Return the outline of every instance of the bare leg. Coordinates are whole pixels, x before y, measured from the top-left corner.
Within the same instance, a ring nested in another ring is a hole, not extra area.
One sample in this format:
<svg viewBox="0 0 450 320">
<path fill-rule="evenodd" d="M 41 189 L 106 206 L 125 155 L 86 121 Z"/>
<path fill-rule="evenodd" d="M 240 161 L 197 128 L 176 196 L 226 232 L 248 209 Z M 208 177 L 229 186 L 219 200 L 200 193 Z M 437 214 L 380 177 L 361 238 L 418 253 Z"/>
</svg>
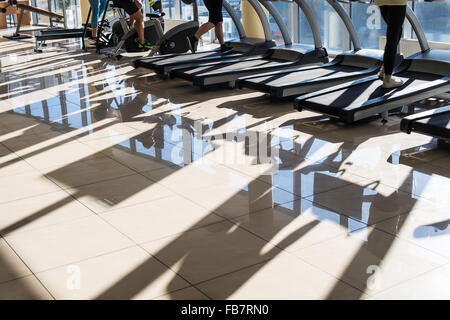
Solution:
<svg viewBox="0 0 450 320">
<path fill-rule="evenodd" d="M 224 44 L 223 32 L 223 28 L 222 27 L 223 23 L 221 22 L 219 22 L 215 27 L 215 35 L 217 38 L 221 46 L 222 45 Z"/>
<path fill-rule="evenodd" d="M 145 42 L 144 31 L 144 25 L 143 16 L 141 12 L 142 11 L 137 11 L 137 12 L 130 16 L 130 21 L 135 21 L 135 28 L 139 38 L 139 40 L 142 44 L 143 43 Z"/>
<path fill-rule="evenodd" d="M 200 26 L 198 30 L 197 31 L 194 36 L 198 39 L 204 34 L 215 27 L 213 23 L 209 22 L 207 22 Z"/>
<path fill-rule="evenodd" d="M 97 32 L 98 28 L 92 28 L 91 31 L 92 39 L 96 39 L 97 37 Z"/>
</svg>

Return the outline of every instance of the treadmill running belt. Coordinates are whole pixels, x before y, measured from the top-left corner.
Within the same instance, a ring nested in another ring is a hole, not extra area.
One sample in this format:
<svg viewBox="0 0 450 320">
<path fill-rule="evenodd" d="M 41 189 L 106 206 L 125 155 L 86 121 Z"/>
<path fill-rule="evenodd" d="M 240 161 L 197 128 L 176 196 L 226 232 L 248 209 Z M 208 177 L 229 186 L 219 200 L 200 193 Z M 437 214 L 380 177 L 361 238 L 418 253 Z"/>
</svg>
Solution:
<svg viewBox="0 0 450 320">
<path fill-rule="evenodd" d="M 219 57 L 226 58 L 238 57 L 242 55 L 242 53 L 230 52 L 225 53 L 214 51 L 210 51 L 208 52 L 200 52 L 192 54 L 193 53 L 185 54 L 180 54 L 169 57 L 150 57 L 147 61 L 148 61 L 156 65 L 161 64 L 165 64 L 179 62 L 187 62 L 198 59 L 207 58 Z M 141 58 L 139 62 L 146 62 L 145 58 Z"/>
<path fill-rule="evenodd" d="M 429 110 L 411 115 L 408 116 L 402 119 L 400 126 L 401 130 L 407 133 L 415 132 L 435 137 L 439 139 L 450 140 L 450 106 L 446 106 L 435 109 Z"/>
<path fill-rule="evenodd" d="M 375 80 L 365 82 L 326 94 L 310 98 L 304 101 L 305 105 L 316 105 L 327 106 L 338 109 L 349 110 L 361 107 L 366 101 L 384 96 L 385 96 L 389 93 L 393 93 L 411 86 L 423 84 L 443 77 L 439 75 L 413 72 L 403 72 L 395 75 L 398 78 L 402 79 L 404 82 L 404 86 L 394 89 L 383 89 L 381 81 L 377 79 Z"/>
<path fill-rule="evenodd" d="M 431 117 L 418 120 L 416 123 L 418 123 L 432 127 L 439 128 L 444 128 L 450 130 L 450 113 L 443 113 L 445 114 L 435 115 Z"/>
<path fill-rule="evenodd" d="M 291 62 L 286 62 L 285 60 L 271 59 L 250 59 L 232 63 L 220 64 L 220 68 L 218 65 L 210 65 L 198 67 L 195 67 L 191 69 L 181 69 L 182 73 L 188 76 L 200 76 L 205 73 L 212 74 L 220 74 L 227 71 L 236 70 L 247 68 L 260 67 L 264 67 L 281 66 L 284 64 L 291 64 Z M 175 69 L 175 74 L 180 75 Z"/>
<path fill-rule="evenodd" d="M 291 83 L 296 83 L 305 80 L 310 80 L 323 77 L 339 77 L 348 76 L 354 73 L 359 73 L 363 70 L 366 70 L 366 68 L 355 67 L 338 65 L 339 66 L 333 66 L 317 68 L 306 71 L 301 71 L 288 73 L 284 74 L 267 76 L 254 78 L 249 79 L 244 82 L 249 83 L 256 83 L 262 85 L 272 86 L 276 86 L 285 85 Z"/>
</svg>

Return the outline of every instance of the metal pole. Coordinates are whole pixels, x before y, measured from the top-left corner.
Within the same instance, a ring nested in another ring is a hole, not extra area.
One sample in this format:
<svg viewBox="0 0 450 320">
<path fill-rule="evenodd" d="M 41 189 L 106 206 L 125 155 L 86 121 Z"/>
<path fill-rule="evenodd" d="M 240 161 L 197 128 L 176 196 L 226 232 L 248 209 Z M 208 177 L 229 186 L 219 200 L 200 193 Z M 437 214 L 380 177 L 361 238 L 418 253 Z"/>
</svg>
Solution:
<svg viewBox="0 0 450 320">
<path fill-rule="evenodd" d="M 349 35 L 354 47 L 354 51 L 358 51 L 361 50 L 361 46 L 359 38 L 356 30 L 353 23 L 352 23 L 351 19 L 346 11 L 342 6 L 337 0 L 326 0 L 333 8 L 338 14 L 342 20 L 346 28 L 349 33 Z"/>
<path fill-rule="evenodd" d="M 66 7 L 65 0 L 61 0 L 62 2 L 62 7 L 64 19 L 64 28 L 67 29 L 67 22 L 66 11 Z"/>
<path fill-rule="evenodd" d="M 320 30 L 317 24 L 317 21 L 312 11 L 309 6 L 308 6 L 304 0 L 294 0 L 298 5 L 302 11 L 305 15 L 311 28 L 314 40 L 315 46 L 317 48 L 322 48 L 323 46 L 322 38 L 321 37 Z"/>
<path fill-rule="evenodd" d="M 198 5 L 196 0 L 193 0 L 193 4 L 192 2 L 193 8 L 193 17 L 194 21 L 199 21 L 198 10 Z"/>
<path fill-rule="evenodd" d="M 19 36 L 20 34 L 20 29 L 22 21 L 24 10 L 24 8 L 21 8 L 18 21 L 16 28 L 16 32 L 15 32 L 14 36 Z"/>
<path fill-rule="evenodd" d="M 272 35 L 266 14 L 262 8 L 259 4 L 257 0 L 247 0 L 254 9 L 258 16 L 262 25 L 266 41 L 272 41 Z"/>
<path fill-rule="evenodd" d="M 292 38 L 290 33 L 286 25 L 283 21 L 283 20 L 279 11 L 272 3 L 267 0 L 260 0 L 260 2 L 267 10 L 272 16 L 274 19 L 279 28 L 283 38 L 285 45 L 291 45 L 292 43 Z"/>
<path fill-rule="evenodd" d="M 236 13 L 229 3 L 225 0 L 223 0 L 223 7 L 225 10 L 230 16 L 232 20 L 236 27 L 240 39 L 242 39 L 246 37 L 246 34 L 242 24 L 240 20 L 237 16 Z"/>
<path fill-rule="evenodd" d="M 419 44 L 422 52 L 426 52 L 430 50 L 430 48 L 422 27 L 417 17 L 408 5 L 406 8 L 406 17 L 411 25 L 418 39 Z"/>
</svg>

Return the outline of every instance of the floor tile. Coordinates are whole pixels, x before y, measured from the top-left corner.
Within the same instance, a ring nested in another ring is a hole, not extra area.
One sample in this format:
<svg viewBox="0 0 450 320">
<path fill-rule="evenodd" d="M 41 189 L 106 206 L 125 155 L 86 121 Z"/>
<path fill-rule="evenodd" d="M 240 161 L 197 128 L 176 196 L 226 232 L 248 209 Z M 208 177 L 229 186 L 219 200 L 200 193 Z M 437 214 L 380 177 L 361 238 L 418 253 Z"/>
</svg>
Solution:
<svg viewBox="0 0 450 320">
<path fill-rule="evenodd" d="M 63 191 L 56 191 L 50 193 L 4 203 L 0 204 L 0 234 L 4 236 L 18 232 L 22 232 L 55 224 L 88 216 L 94 213 L 74 199 L 67 193 Z"/>
<path fill-rule="evenodd" d="M 374 295 L 374 299 L 391 300 L 446 300 L 450 299 L 450 288 L 448 285 L 448 280 L 450 276 L 450 265 L 447 265 L 433 270 L 408 281 L 406 281 L 398 285 Z"/>
<path fill-rule="evenodd" d="M 0 203 L 9 202 L 30 197 L 52 192 L 60 190 L 60 189 L 57 185 L 37 171 L 25 171 L 27 172 L 0 177 Z"/>
<path fill-rule="evenodd" d="M 407 214 L 389 219 L 376 224 L 376 228 L 394 235 L 437 253 L 450 259 L 450 251 L 449 247 L 450 239 L 450 219 L 447 206 L 440 206 L 434 202 L 422 200 L 416 204 L 412 210 Z"/>
<path fill-rule="evenodd" d="M 4 283 L 0 283 L 0 300 L 53 300 L 52 296 L 48 292 L 36 278 L 36 277 L 31 275 L 26 277 L 10 281 Z"/>
<path fill-rule="evenodd" d="M 162 198 L 174 195 L 174 193 L 165 187 L 148 179 L 140 174 L 126 176 L 81 186 L 73 189 L 68 189 L 68 192 L 80 202 L 98 214 L 109 210 L 121 208 Z"/>
<path fill-rule="evenodd" d="M 152 200 L 144 203 L 123 208 L 109 211 L 101 216 L 107 221 L 136 242 L 141 243 L 159 239 L 210 224 L 224 220 L 207 209 L 199 206 L 187 199 L 175 195 L 159 199 Z"/>
<path fill-rule="evenodd" d="M 11 248 L 6 241 L 2 238 L 0 238 L 0 284 L 5 282 L 26 276 L 30 275 L 32 273 L 29 269 Z"/>
<path fill-rule="evenodd" d="M 243 175 L 222 165 L 209 161 L 196 161 L 189 165 L 184 167 L 173 166 L 164 168 L 159 170 L 152 170 L 143 174 L 153 180 L 171 189 L 181 193 L 187 189 L 194 190 L 217 185 L 224 185 L 233 184 L 233 181 L 239 181 L 235 183 L 239 186 L 239 182 L 250 180 L 250 178 Z"/>
<path fill-rule="evenodd" d="M 0 177 L 4 176 L 13 175 L 29 171 L 34 171 L 35 169 L 25 161 L 23 160 L 17 155 L 13 153 L 9 153 L 0 156 Z"/>
<path fill-rule="evenodd" d="M 269 259 L 280 253 L 280 250 L 276 248 L 264 241 L 228 222 L 222 222 L 191 231 L 175 236 L 144 244 L 143 247 L 172 269 L 190 282 L 194 284 Z"/>
<path fill-rule="evenodd" d="M 190 285 L 139 247 L 130 248 L 88 259 L 74 264 L 38 273 L 37 276 L 57 300 L 58 299 L 153 299 L 173 290 L 177 290 Z"/>
<path fill-rule="evenodd" d="M 132 170 L 112 159 L 101 156 L 99 157 L 91 157 L 87 159 L 81 160 L 65 165 L 47 168 L 42 171 L 47 177 L 64 189 L 73 188 L 98 182 L 135 174 L 135 171 Z"/>
<path fill-rule="evenodd" d="M 74 263 L 89 258 L 128 247 L 134 243 L 124 236 L 97 216 L 92 216 L 61 223 L 43 228 L 36 229 L 25 232 L 17 233 L 6 236 L 6 239 L 11 246 L 30 268 L 34 272 L 40 272 L 52 268 Z"/>
<path fill-rule="evenodd" d="M 446 259 L 425 249 L 383 232 L 370 228 L 364 228 L 342 236 L 296 251 L 294 254 L 301 259 L 361 290 L 370 295 L 415 277 L 423 273 L 446 263 Z"/>
<path fill-rule="evenodd" d="M 103 154 L 112 159 L 116 160 L 116 161 L 125 165 L 129 168 L 138 172 L 150 171 L 160 169 L 164 169 L 169 167 L 173 165 L 170 161 L 166 161 L 161 159 L 158 159 L 154 156 L 140 152 L 136 151 L 132 151 L 123 147 L 116 146 L 109 148 L 102 151 Z"/>
<path fill-rule="evenodd" d="M 209 298 L 207 297 L 197 289 L 194 287 L 191 287 L 183 289 L 163 295 L 155 299 L 156 300 L 209 300 Z"/>
<path fill-rule="evenodd" d="M 272 208 L 284 203 L 291 202 L 299 198 L 293 194 L 278 188 L 274 187 L 269 183 L 264 182 L 260 180 L 252 180 L 238 173 L 233 179 L 229 179 L 226 183 L 212 186 L 195 189 L 187 189 L 179 191 L 181 195 L 206 208 L 219 214 L 220 216 L 229 218 L 236 217 L 268 208 Z"/>
<path fill-rule="evenodd" d="M 255 299 L 285 300 L 322 299 L 360 299 L 363 295 L 363 293 L 298 259 L 288 255 L 283 254 L 270 260 L 226 275 L 197 285 L 199 289 L 204 292 L 213 299 L 234 299 L 238 300 Z"/>
<path fill-rule="evenodd" d="M 379 183 L 375 180 L 364 180 L 343 187 L 326 192 L 316 194 L 307 198 L 308 200 L 313 201 L 328 208 L 330 208 L 339 213 L 360 221 L 367 224 L 373 224 L 392 217 L 409 212 L 418 201 L 413 195 L 395 189 Z"/>
<path fill-rule="evenodd" d="M 291 252 L 299 249 L 308 247 L 339 236 L 345 235 L 349 232 L 365 227 L 365 224 L 342 215 L 304 199 L 280 205 L 274 208 L 265 209 L 254 213 L 233 219 L 239 226 L 261 237 L 272 244 Z"/>
</svg>

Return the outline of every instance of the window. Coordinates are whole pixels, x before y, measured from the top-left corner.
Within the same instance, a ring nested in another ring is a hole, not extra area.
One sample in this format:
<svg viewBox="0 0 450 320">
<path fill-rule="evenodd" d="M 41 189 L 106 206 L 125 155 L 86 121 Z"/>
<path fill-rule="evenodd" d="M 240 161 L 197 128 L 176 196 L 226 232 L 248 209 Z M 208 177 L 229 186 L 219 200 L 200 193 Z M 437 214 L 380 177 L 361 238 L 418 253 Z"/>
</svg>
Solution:
<svg viewBox="0 0 450 320">
<path fill-rule="evenodd" d="M 176 10 L 175 1 L 176 0 L 162 0 L 162 4 L 163 12 L 164 12 L 166 16 L 165 17 L 169 19 L 175 19 L 178 17 L 175 11 Z"/>
<path fill-rule="evenodd" d="M 323 0 L 306 0 L 317 20 L 321 33 L 323 44 L 328 50 L 342 50 L 342 42 L 343 24 L 339 16 L 327 2 Z M 300 43 L 305 44 L 314 44 L 314 41 L 311 29 L 305 16 L 299 8 L 299 31 L 298 29 Z"/>
<path fill-rule="evenodd" d="M 379 49 L 379 40 L 380 36 L 385 36 L 386 32 L 386 25 L 382 19 L 380 11 L 377 6 L 373 4 L 369 5 L 355 2 L 356 3 L 351 3 L 351 17 L 357 31 L 361 44 L 362 48 Z"/>
<path fill-rule="evenodd" d="M 293 3 L 281 2 L 275 2 L 273 3 L 277 10 L 279 11 L 284 23 L 287 27 L 289 31 L 292 29 L 292 13 Z M 281 33 L 279 28 L 274 19 L 270 14 L 269 16 L 269 25 L 272 32 L 272 36 L 274 41 L 278 44 L 283 44 L 284 40 Z M 292 31 L 291 33 L 290 31 L 291 35 L 292 37 Z"/>
<path fill-rule="evenodd" d="M 450 42 L 450 36 L 449 32 L 450 28 L 450 1 L 446 0 L 444 1 L 436 1 L 432 2 L 416 1 L 411 5 L 418 19 L 421 23 L 423 29 L 428 40 L 433 41 L 446 42 Z M 416 39 L 416 34 L 412 36 Z"/>
<path fill-rule="evenodd" d="M 229 14 L 223 9 L 223 29 L 224 37 L 225 41 L 236 39 L 239 39 L 239 35 L 235 26 Z M 198 10 L 199 22 L 201 24 L 208 22 L 209 14 L 207 9 L 202 0 L 197 1 L 198 6 Z M 193 6 L 185 4 L 181 1 L 181 19 L 186 20 L 194 20 L 193 11 Z M 228 2 L 235 11 L 238 18 L 241 19 L 242 16 L 241 11 L 241 0 L 229 0 Z M 210 42 L 215 40 L 214 30 L 211 31 L 201 38 L 205 42 Z"/>
<path fill-rule="evenodd" d="M 239 35 L 237 31 L 237 29 L 233 21 L 228 13 L 223 9 L 223 27 L 224 37 L 225 41 L 233 40 L 235 39 L 239 39 Z M 241 5 L 241 1 L 239 0 L 229 0 L 228 2 L 234 10 L 239 20 L 241 20 L 242 16 Z"/>
</svg>

